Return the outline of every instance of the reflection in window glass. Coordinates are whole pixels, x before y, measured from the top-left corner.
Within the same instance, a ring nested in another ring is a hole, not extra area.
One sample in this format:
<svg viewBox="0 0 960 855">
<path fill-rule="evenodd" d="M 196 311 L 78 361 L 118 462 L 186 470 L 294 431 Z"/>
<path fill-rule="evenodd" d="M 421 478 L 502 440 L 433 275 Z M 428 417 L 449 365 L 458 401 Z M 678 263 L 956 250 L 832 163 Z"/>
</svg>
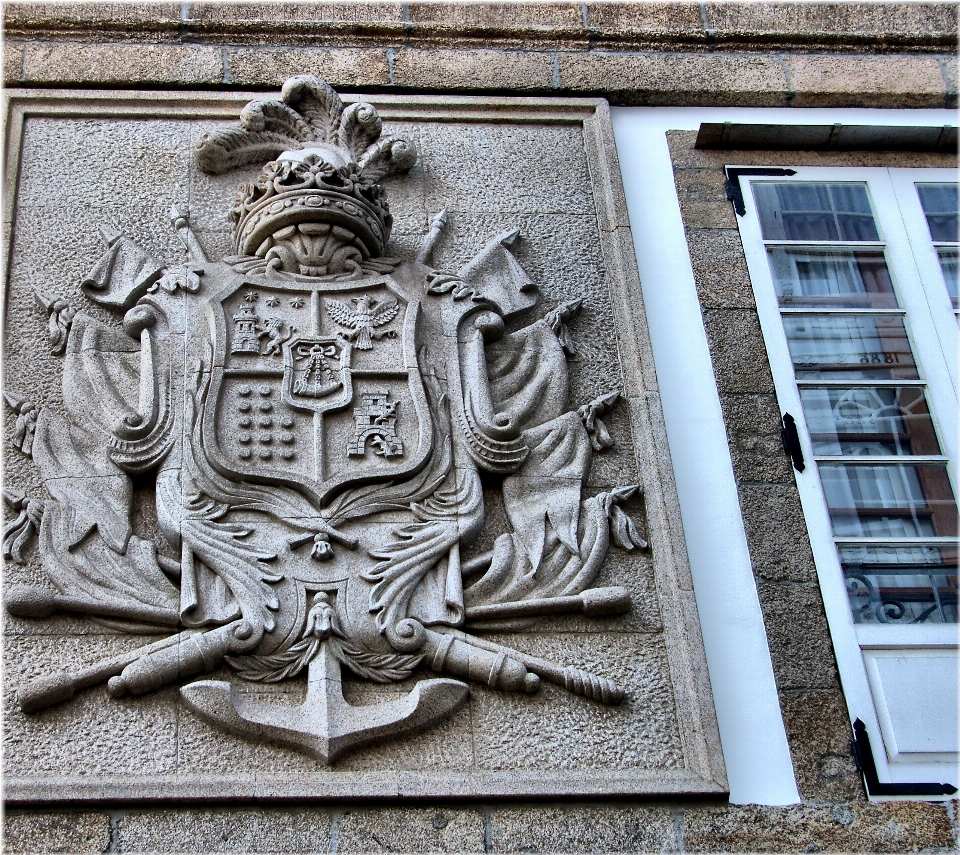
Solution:
<svg viewBox="0 0 960 855">
<path fill-rule="evenodd" d="M 815 454 L 824 456 L 937 455 L 941 453 L 923 390 L 916 387 L 855 387 L 801 388 L 800 393 L 806 420 Z"/>
<path fill-rule="evenodd" d="M 879 241 L 879 235 L 872 213 L 865 185 L 859 183 L 760 182 L 752 184 L 759 212 L 762 232 L 764 240 L 849 241 Z"/>
<path fill-rule="evenodd" d="M 960 295 L 958 295 L 958 249 L 942 248 L 938 248 L 938 255 L 943 275 L 949 296 L 955 309 L 960 308 Z"/>
<path fill-rule="evenodd" d="M 918 377 L 902 318 L 895 316 L 831 315 L 784 315 L 783 321 L 792 360 L 798 380 L 823 379 L 849 380 L 858 379 L 913 379 Z"/>
<path fill-rule="evenodd" d="M 819 470 L 836 537 L 906 537 L 957 536 L 957 511 L 945 466 L 938 465 L 876 464 L 832 464 L 820 463 Z"/>
<path fill-rule="evenodd" d="M 780 305 L 786 307 L 897 308 L 898 304 L 886 263 L 882 252 L 803 249 L 793 248 L 773 248 L 768 251 L 771 270 Z"/>
<path fill-rule="evenodd" d="M 855 623 L 892 624 L 925 623 L 957 623 L 957 545 L 924 545 L 910 546 L 840 545 L 839 552 Z"/>
<path fill-rule="evenodd" d="M 926 218 L 931 237 L 934 242 L 958 242 L 958 188 L 956 184 L 917 184 L 917 190 Z"/>
</svg>

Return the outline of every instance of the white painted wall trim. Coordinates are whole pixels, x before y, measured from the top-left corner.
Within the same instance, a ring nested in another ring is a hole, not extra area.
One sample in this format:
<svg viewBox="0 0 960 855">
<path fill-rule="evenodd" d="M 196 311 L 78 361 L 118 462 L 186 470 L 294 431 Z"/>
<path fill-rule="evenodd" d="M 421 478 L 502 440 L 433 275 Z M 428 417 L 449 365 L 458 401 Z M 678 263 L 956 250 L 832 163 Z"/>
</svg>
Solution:
<svg viewBox="0 0 960 855">
<path fill-rule="evenodd" d="M 726 767 L 732 803 L 788 804 L 800 801 L 783 724 L 764 625 L 751 566 L 721 410 L 675 188 L 665 131 L 698 129 L 701 122 L 732 122 L 778 124 L 939 125 L 956 123 L 956 113 L 946 110 L 908 110 L 749 108 L 613 108 L 612 117 L 656 366 Z"/>
</svg>

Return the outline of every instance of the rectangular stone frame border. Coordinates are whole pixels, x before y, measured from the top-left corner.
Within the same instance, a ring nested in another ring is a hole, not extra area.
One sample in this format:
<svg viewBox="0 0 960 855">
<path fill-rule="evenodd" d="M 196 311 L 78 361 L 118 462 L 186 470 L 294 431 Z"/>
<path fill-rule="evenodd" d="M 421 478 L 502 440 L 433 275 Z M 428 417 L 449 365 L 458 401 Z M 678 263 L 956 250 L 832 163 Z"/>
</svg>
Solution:
<svg viewBox="0 0 960 855">
<path fill-rule="evenodd" d="M 250 778 L 216 780 L 209 776 L 80 777 L 44 782 L 31 778 L 5 777 L 4 798 L 8 806 L 165 802 L 171 800 L 196 802 L 370 799 L 380 800 L 446 798 L 710 795 L 724 796 L 728 789 L 661 404 L 609 110 L 606 99 L 508 98 L 365 95 L 386 121 L 479 122 L 568 125 L 581 127 L 595 203 L 607 286 L 616 314 L 621 363 L 625 372 L 623 396 L 629 400 L 637 464 L 646 498 L 647 528 L 659 598 L 686 770 L 635 774 L 579 771 L 568 775 L 504 772 L 457 775 L 403 772 L 355 773 L 334 781 L 307 778 L 288 782 Z M 4 239 L 11 246 L 24 124 L 29 117 L 76 118 L 235 120 L 244 104 L 256 97 L 272 97 L 271 92 L 165 93 L 131 91 L 9 90 L 5 93 L 6 137 Z M 5 266 L 4 305 L 9 284 L 10 252 Z M 341 95 L 347 104 L 360 97 Z"/>
</svg>

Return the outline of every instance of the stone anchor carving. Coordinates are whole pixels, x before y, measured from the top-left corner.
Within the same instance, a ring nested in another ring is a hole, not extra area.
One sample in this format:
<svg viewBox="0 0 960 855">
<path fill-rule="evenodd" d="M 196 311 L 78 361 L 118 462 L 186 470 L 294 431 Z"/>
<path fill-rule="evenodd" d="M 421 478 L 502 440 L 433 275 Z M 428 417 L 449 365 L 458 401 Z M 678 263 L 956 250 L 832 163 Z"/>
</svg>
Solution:
<svg viewBox="0 0 960 855">
<path fill-rule="evenodd" d="M 38 465 L 47 496 L 10 495 L 6 502 L 18 516 L 4 530 L 4 554 L 20 562 L 35 537 L 51 587 L 17 586 L 5 592 L 8 612 L 33 620 L 70 610 L 124 632 L 165 637 L 73 673 L 49 672 L 20 688 L 20 707 L 30 714 L 105 681 L 111 696 L 139 695 L 227 667 L 235 680 L 195 680 L 180 687 L 181 701 L 208 722 L 243 737 L 283 744 L 330 763 L 345 750 L 430 728 L 466 702 L 471 681 L 501 691 L 534 693 L 543 679 L 596 702 L 617 704 L 625 693 L 605 677 L 504 647 L 478 634 L 486 630 L 520 630 L 553 614 L 614 615 L 631 608 L 625 588 L 591 588 L 612 542 L 628 550 L 647 546 L 623 507 L 639 490 L 631 484 L 587 499 L 581 495 L 593 456 L 616 442 L 601 418 L 618 402 L 616 390 L 599 390 L 596 400 L 571 405 L 566 359 L 575 350 L 569 328 L 581 302 L 564 303 L 524 326 L 519 319 L 538 302 L 537 290 L 513 254 L 519 232 L 505 230 L 455 273 L 430 266 L 448 216 L 436 215 L 415 259 L 385 256 L 392 221 L 380 181 L 415 164 L 415 149 L 403 139 L 383 135 L 378 111 L 364 102 L 346 106 L 326 83 L 304 75 L 286 81 L 280 99 L 248 103 L 237 127 L 207 133 L 197 145 L 198 165 L 215 174 L 273 157 L 253 184 L 241 185 L 234 216 L 237 255 L 210 262 L 190 227 L 188 213 L 173 207 L 170 218 L 190 257 L 186 264 L 163 265 L 119 232 L 103 230 L 109 248 L 81 287 L 89 300 L 123 315 L 122 329 L 105 325 L 62 299 L 38 295 L 54 355 L 63 355 L 63 416 L 8 392 L 6 399 L 17 415 L 16 447 Z M 481 476 L 500 485 L 508 522 L 488 551 L 461 559 L 486 526 Z M 363 707 L 347 704 L 341 688 L 344 670 L 367 681 L 413 685 L 401 698 Z M 131 525 L 133 477 L 155 479 L 158 540 L 142 537 Z M 306 673 L 306 699 L 296 708 L 255 700 L 242 686 L 284 681 Z"/>
</svg>

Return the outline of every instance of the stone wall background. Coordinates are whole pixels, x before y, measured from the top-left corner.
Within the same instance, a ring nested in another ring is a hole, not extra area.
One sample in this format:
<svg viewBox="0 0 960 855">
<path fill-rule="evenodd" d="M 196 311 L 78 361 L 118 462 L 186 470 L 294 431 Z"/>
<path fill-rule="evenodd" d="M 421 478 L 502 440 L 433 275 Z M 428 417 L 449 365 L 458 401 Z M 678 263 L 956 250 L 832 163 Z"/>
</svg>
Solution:
<svg viewBox="0 0 960 855">
<path fill-rule="evenodd" d="M 613 3 L 448 4 L 438 3 L 218 4 L 206 3 L 82 4 L 5 4 L 4 80 L 9 87 L 271 90 L 291 73 L 314 72 L 338 87 L 360 92 L 396 92 L 599 95 L 616 104 L 924 107 L 957 106 L 957 10 L 955 4 Z M 707 851 L 957 851 L 957 803 L 867 803 L 850 757 L 850 736 L 792 475 L 777 445 L 776 403 L 732 212 L 722 190 L 723 153 L 693 152 L 690 134 L 671 136 L 677 185 L 721 399 L 786 724 L 803 804 L 784 808 L 727 805 L 719 802 L 522 802 L 440 803 L 406 807 L 364 805 L 135 808 L 116 803 L 89 810 L 14 810 L 5 814 L 5 851 Z M 850 156 L 729 153 L 729 162 L 851 164 Z M 776 500 L 788 521 L 772 529 L 765 508 Z M 746 352 L 761 359 L 747 375 L 741 370 Z M 896 165 L 943 165 L 912 163 L 897 155 Z"/>
<path fill-rule="evenodd" d="M 957 105 L 957 10 L 952 3 L 699 3 L 687 2 L 423 3 L 177 3 L 5 3 L 4 79 L 8 85 L 40 86 L 273 87 L 295 73 L 315 73 L 335 86 L 358 90 L 579 95 L 603 95 L 613 104 L 784 106 L 947 107 Z"/>
</svg>

